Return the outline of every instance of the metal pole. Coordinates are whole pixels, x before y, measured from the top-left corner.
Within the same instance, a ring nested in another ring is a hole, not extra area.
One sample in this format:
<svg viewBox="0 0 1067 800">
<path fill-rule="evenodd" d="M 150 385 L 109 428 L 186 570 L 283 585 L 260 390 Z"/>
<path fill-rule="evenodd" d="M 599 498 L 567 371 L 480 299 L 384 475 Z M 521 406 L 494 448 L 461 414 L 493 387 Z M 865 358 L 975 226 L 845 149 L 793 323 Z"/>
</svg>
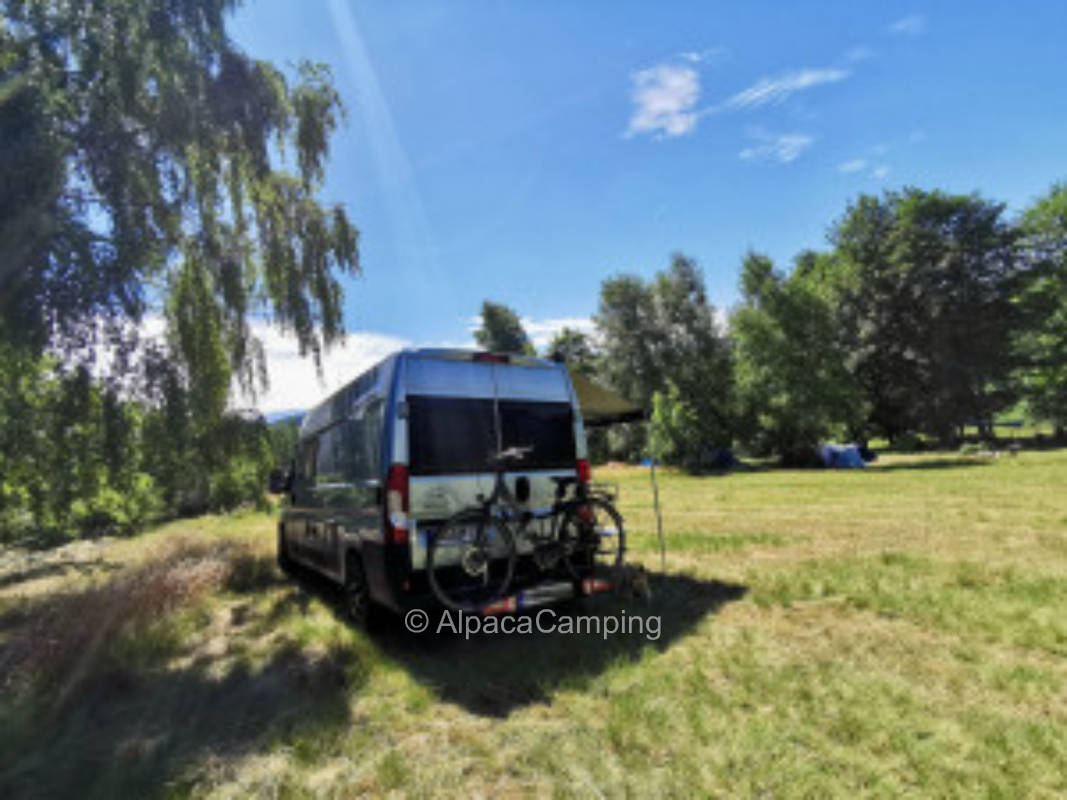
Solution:
<svg viewBox="0 0 1067 800">
<path fill-rule="evenodd" d="M 656 457 L 651 444 L 651 435 L 649 441 L 650 465 L 650 473 L 654 496 L 654 507 L 657 524 L 657 532 L 659 540 L 661 553 L 661 572 L 665 573 L 665 543 L 663 535 L 662 521 L 659 502 L 658 483 L 656 477 Z"/>
</svg>

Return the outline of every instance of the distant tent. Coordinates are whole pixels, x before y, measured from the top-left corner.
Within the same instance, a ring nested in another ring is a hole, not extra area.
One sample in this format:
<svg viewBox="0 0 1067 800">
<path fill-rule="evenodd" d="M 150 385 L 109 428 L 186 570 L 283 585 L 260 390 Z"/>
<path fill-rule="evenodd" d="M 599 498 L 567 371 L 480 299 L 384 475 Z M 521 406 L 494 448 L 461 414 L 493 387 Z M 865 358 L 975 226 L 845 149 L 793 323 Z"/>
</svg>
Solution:
<svg viewBox="0 0 1067 800">
<path fill-rule="evenodd" d="M 863 468 L 867 465 L 857 445 L 838 445 L 828 444 L 818 449 L 818 454 L 826 468 L 847 469 Z"/>
<path fill-rule="evenodd" d="M 598 427 L 627 422 L 640 421 L 647 418 L 647 413 L 612 390 L 574 370 L 570 370 L 571 380 L 578 398 L 580 408 L 586 427 Z"/>
</svg>

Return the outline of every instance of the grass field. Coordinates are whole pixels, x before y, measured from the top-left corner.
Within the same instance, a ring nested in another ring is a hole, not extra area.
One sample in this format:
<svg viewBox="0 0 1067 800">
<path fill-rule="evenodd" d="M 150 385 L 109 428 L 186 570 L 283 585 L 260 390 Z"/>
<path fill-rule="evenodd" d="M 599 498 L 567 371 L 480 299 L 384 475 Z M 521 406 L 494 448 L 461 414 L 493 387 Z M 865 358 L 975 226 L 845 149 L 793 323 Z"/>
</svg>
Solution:
<svg viewBox="0 0 1067 800">
<path fill-rule="evenodd" d="M 646 470 L 603 468 L 595 477 L 618 483 L 635 559 L 654 571 L 651 604 L 598 597 L 578 613 L 654 614 L 663 620 L 658 641 L 641 636 L 420 637 L 389 630 L 368 636 L 339 622 L 321 591 L 283 579 L 273 567 L 273 518 L 257 515 L 182 521 L 130 540 L 80 543 L 52 553 L 7 552 L 0 561 L 0 796 L 320 796 L 464 794 L 478 796 L 864 796 L 1055 797 L 1067 795 L 1067 450 L 988 460 L 934 454 L 884 457 L 874 468 L 856 472 L 751 471 L 703 478 L 664 473 L 660 486 L 667 542 L 666 574 L 660 575 L 650 484 Z"/>
</svg>

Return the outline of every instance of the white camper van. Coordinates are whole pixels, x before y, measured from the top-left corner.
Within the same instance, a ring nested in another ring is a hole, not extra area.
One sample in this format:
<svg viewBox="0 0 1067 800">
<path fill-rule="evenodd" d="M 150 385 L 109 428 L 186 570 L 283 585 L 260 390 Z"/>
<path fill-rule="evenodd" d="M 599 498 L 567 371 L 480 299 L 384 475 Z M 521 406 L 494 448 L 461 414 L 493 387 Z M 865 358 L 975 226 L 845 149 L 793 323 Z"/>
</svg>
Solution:
<svg viewBox="0 0 1067 800">
<path fill-rule="evenodd" d="M 531 509 L 549 509 L 568 485 L 575 494 L 589 478 L 585 432 L 575 390 L 565 365 L 531 357 L 456 350 L 424 349 L 399 352 L 368 370 L 309 412 L 302 423 L 297 452 L 288 475 L 272 474 L 272 489 L 287 496 L 278 527 L 278 559 L 284 569 L 298 564 L 345 586 L 349 613 L 358 618 L 377 605 L 400 612 L 434 602 L 426 572 L 428 543 L 442 523 L 460 511 L 485 503 L 502 473 L 504 482 Z M 541 588 L 540 598 L 555 599 L 584 591 L 579 584 L 571 591 L 545 593 L 545 569 L 523 569 L 521 547 L 512 589 Z M 523 461 L 503 473 L 493 462 L 494 454 L 518 447 L 525 449 Z"/>
</svg>

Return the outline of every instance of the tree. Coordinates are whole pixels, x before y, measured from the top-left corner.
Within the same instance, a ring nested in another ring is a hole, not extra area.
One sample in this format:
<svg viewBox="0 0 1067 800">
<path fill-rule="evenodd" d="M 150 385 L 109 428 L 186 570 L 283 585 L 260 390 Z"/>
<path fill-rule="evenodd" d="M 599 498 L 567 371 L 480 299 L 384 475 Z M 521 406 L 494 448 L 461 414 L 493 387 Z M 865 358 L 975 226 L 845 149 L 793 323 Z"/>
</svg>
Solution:
<svg viewBox="0 0 1067 800">
<path fill-rule="evenodd" d="M 665 390 L 654 392 L 649 434 L 651 455 L 667 463 L 676 464 L 689 469 L 696 469 L 702 466 L 705 456 L 702 441 L 702 424 L 698 413 L 688 399 L 684 397 L 674 382 L 668 380 Z"/>
<path fill-rule="evenodd" d="M 603 375 L 607 382 L 629 400 L 647 408 L 655 391 L 664 385 L 661 367 L 656 360 L 658 335 L 653 295 L 650 288 L 639 276 L 621 275 L 603 281 L 600 294 L 599 310 L 594 320 L 604 346 Z"/>
<path fill-rule="evenodd" d="M 704 449 L 730 446 L 733 436 L 732 414 L 734 395 L 730 342 L 717 323 L 714 308 L 708 301 L 702 272 L 693 260 L 681 254 L 674 254 L 670 269 L 657 275 L 653 289 L 654 306 L 661 334 L 657 356 L 666 379 L 674 383 L 683 397 L 690 403 L 701 421 L 699 441 Z"/>
<path fill-rule="evenodd" d="M 810 463 L 818 443 L 832 434 L 855 431 L 864 416 L 860 389 L 846 367 L 846 354 L 841 342 L 835 309 L 820 292 L 825 256 L 802 252 L 790 276 L 779 274 L 768 257 L 750 252 L 743 261 L 741 280 L 743 303 L 731 317 L 731 334 L 734 342 L 740 430 L 743 438 L 758 455 L 778 454 L 785 463 Z"/>
<path fill-rule="evenodd" d="M 1015 248 L 1017 232 L 1003 220 L 1003 206 L 974 195 L 956 195 L 908 189 L 879 197 L 861 196 L 832 229 L 841 323 L 850 340 L 850 362 L 871 404 L 871 422 L 892 438 L 907 430 L 924 430 L 944 440 L 951 440 L 968 420 L 986 425 L 995 413 L 1013 401 L 1011 339 L 1021 320 L 1012 299 L 1022 272 Z"/>
<path fill-rule="evenodd" d="M 40 0 L 5 0 L 0 38 L 0 184 L 0 340 L 41 353 L 46 347 L 89 362 L 102 343 L 116 352 L 115 370 L 126 371 L 137 348 L 137 326 L 153 307 L 166 316 L 169 356 L 180 363 L 186 385 L 206 381 L 219 393 L 231 374 L 250 392 L 267 381 L 263 353 L 251 332 L 248 315 L 262 312 L 297 337 L 301 352 L 315 357 L 342 333 L 340 273 L 357 271 L 357 233 L 341 206 L 324 207 L 315 198 L 323 179 L 328 140 L 344 112 L 326 66 L 302 63 L 295 83 L 269 63 L 246 56 L 230 40 L 224 23 L 234 0 L 155 0 L 57 4 Z"/>
<path fill-rule="evenodd" d="M 668 390 L 668 381 L 673 382 L 679 394 L 691 406 L 701 423 L 693 446 L 702 452 L 731 444 L 732 381 L 729 344 L 716 323 L 714 309 L 708 302 L 702 275 L 695 262 L 681 254 L 674 255 L 669 269 L 658 274 L 650 285 L 637 276 L 617 276 L 602 283 L 599 310 L 595 320 L 603 346 L 602 377 L 621 394 L 646 409 L 652 407 L 654 394 Z M 644 431 L 624 431 L 614 435 L 616 454 L 635 459 L 642 450 Z"/>
<path fill-rule="evenodd" d="M 569 327 L 565 327 L 556 333 L 544 352 L 545 357 L 560 360 L 567 364 L 569 368 L 589 377 L 593 376 L 596 372 L 598 355 L 589 336 L 583 332 Z"/>
<path fill-rule="evenodd" d="M 1024 213 L 1021 221 L 1022 247 L 1031 269 L 1030 279 L 1019 293 L 1018 305 L 1026 316 L 1026 324 L 1017 337 L 1016 343 L 1023 393 L 1031 412 L 1036 418 L 1054 424 L 1060 434 L 1067 426 L 1067 183 L 1057 183 Z"/>
<path fill-rule="evenodd" d="M 533 355 L 535 351 L 525 331 L 517 314 L 508 306 L 487 300 L 483 302 L 481 317 L 481 327 L 473 333 L 479 346 L 488 351 L 514 354 Z"/>
<path fill-rule="evenodd" d="M 128 531 L 161 507 L 167 514 L 260 501 L 271 445 L 263 421 L 226 412 L 233 382 L 249 392 L 266 385 L 266 363 L 249 321 L 257 315 L 296 336 L 301 352 L 315 358 L 343 333 L 341 275 L 358 271 L 357 232 L 342 207 L 318 202 L 331 135 L 344 113 L 325 66 L 303 63 L 290 76 L 239 51 L 227 34 L 225 22 L 235 0 L 101 0 L 91 3 L 56 3 L 45 0 L 0 0 L 0 355 L 0 536 L 15 531 L 85 532 L 102 527 Z M 141 340 L 138 332 L 150 315 L 164 324 L 159 341 Z"/>
</svg>

